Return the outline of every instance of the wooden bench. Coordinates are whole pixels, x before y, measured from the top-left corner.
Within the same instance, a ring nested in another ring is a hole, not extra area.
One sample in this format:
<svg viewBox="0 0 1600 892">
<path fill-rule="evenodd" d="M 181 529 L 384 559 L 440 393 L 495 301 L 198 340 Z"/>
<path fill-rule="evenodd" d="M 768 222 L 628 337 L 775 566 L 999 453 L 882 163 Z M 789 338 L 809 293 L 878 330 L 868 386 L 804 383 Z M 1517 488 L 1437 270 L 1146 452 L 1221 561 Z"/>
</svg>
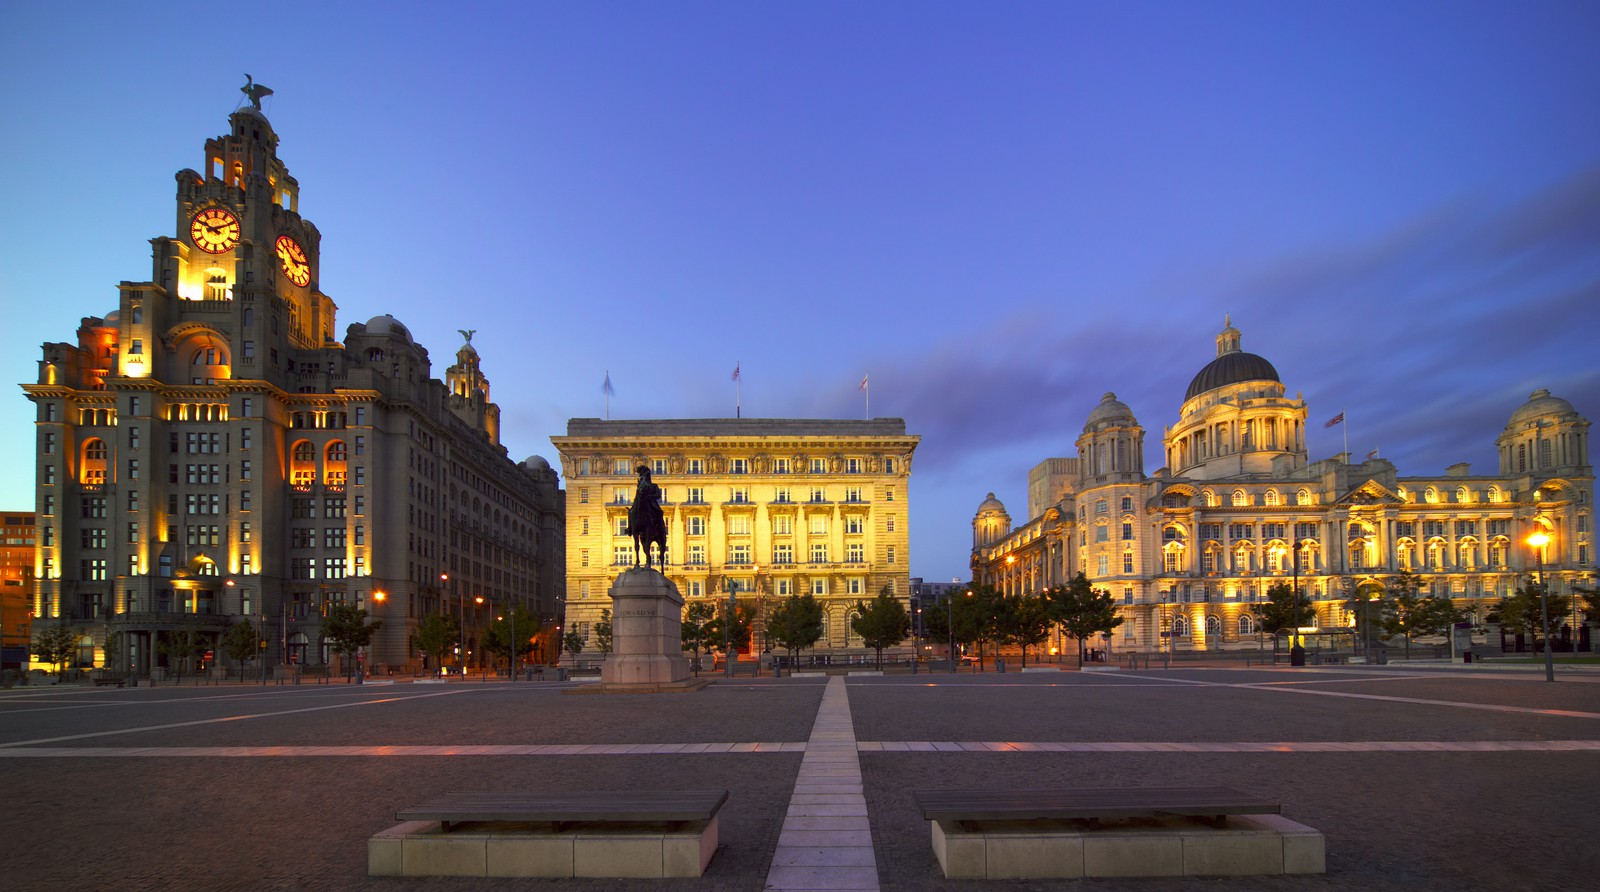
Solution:
<svg viewBox="0 0 1600 892">
<path fill-rule="evenodd" d="M 696 790 L 692 791 L 639 791 L 560 793 L 451 792 L 397 812 L 396 819 L 404 821 L 439 821 L 445 833 L 466 822 L 487 822 L 550 823 L 557 832 L 585 822 L 632 823 L 670 823 L 678 827 L 690 822 L 711 820 L 729 797 L 727 790 Z"/>
<path fill-rule="evenodd" d="M 1177 787 L 1169 788 L 1096 788 L 1001 791 L 989 790 L 947 790 L 915 791 L 914 798 L 925 819 L 954 821 L 971 831 L 975 822 L 988 820 L 1071 819 L 1086 820 L 1095 825 L 1100 819 L 1179 816 L 1205 818 L 1217 826 L 1225 825 L 1226 815 L 1280 814 L 1281 804 L 1224 787 Z"/>
</svg>

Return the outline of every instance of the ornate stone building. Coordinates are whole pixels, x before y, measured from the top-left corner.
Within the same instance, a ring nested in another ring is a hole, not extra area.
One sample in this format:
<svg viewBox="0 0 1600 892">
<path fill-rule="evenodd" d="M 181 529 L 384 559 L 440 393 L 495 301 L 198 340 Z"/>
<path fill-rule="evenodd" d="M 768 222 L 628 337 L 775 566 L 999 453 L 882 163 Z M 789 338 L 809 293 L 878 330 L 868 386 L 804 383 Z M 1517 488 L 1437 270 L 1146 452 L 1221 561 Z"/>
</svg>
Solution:
<svg viewBox="0 0 1600 892">
<path fill-rule="evenodd" d="M 906 434 L 903 420 L 701 419 L 616 421 L 571 419 L 566 436 L 553 438 L 567 479 L 567 624 L 593 644 L 591 629 L 609 603 L 610 584 L 635 561 L 633 543 L 624 530 L 636 485 L 635 468 L 643 464 L 663 491 L 663 510 L 668 526 L 668 575 L 689 602 L 706 598 L 725 603 L 730 592 L 765 616 L 781 597 L 809 592 L 824 603 L 826 628 L 818 653 L 860 652 L 860 639 L 849 630 L 850 608 L 890 585 L 897 596 L 910 600 L 908 478 L 919 437 Z"/>
<path fill-rule="evenodd" d="M 1155 648 L 1166 631 L 1177 650 L 1257 646 L 1257 632 L 1247 609 L 1274 582 L 1296 580 L 1315 605 L 1310 623 L 1325 629 L 1352 625 L 1345 603 L 1361 583 L 1382 581 L 1405 569 L 1421 575 L 1425 593 L 1448 595 L 1479 620 L 1539 563 L 1527 537 L 1538 528 L 1551 536 L 1542 558 L 1553 592 L 1594 583 L 1593 484 L 1587 421 L 1568 402 L 1540 389 L 1513 411 L 1498 438 L 1499 468 L 1492 474 L 1475 474 L 1463 463 L 1435 476 L 1401 476 L 1390 461 L 1375 457 L 1356 463 L 1346 453 L 1311 463 L 1305 446 L 1306 403 L 1288 398 L 1275 368 L 1264 358 L 1241 350 L 1240 332 L 1229 323 L 1217 337 L 1217 356 L 1195 375 L 1162 444 L 1167 466 L 1147 476 L 1143 466 L 1143 429 L 1130 409 L 1108 392 L 1090 414 L 1076 443 L 1077 457 L 1047 459 L 1029 475 L 1029 519 L 1018 528 L 991 492 L 973 518 L 972 578 L 1009 592 L 1036 593 L 1081 571 L 1114 596 L 1126 621 L 1112 637 L 1113 648 Z M 1571 616 L 1551 619 L 1553 627 L 1586 642 L 1589 630 Z"/>
<path fill-rule="evenodd" d="M 195 631 L 218 653 L 217 639 L 231 622 L 250 620 L 268 641 L 267 662 L 322 663 L 329 657 L 319 623 L 330 602 L 355 602 L 384 624 L 369 656 L 374 664 L 403 665 L 417 653 L 411 639 L 419 617 L 484 598 L 492 604 L 523 603 L 552 617 L 562 593 L 563 505 L 556 473 L 538 456 L 515 464 L 499 441 L 499 414 L 469 335 L 442 381 L 432 378 L 429 354 L 399 321 L 385 314 L 348 327 L 343 343 L 335 338 L 335 304 L 320 288 L 320 232 L 300 212 L 300 186 L 277 155 L 278 137 L 261 111 L 244 107 L 230 116 L 228 132 L 204 143 L 203 172 L 184 169 L 176 175 L 175 234 L 154 237 L 151 280 L 121 282 L 118 307 L 102 316 L 85 317 L 72 342 L 44 344 L 36 382 L 22 386 L 36 406 L 37 541 L 35 628 L 62 623 L 81 632 L 81 663 L 102 664 L 111 640 L 117 668 L 144 672 L 166 660 L 157 645 L 162 632 Z"/>
</svg>

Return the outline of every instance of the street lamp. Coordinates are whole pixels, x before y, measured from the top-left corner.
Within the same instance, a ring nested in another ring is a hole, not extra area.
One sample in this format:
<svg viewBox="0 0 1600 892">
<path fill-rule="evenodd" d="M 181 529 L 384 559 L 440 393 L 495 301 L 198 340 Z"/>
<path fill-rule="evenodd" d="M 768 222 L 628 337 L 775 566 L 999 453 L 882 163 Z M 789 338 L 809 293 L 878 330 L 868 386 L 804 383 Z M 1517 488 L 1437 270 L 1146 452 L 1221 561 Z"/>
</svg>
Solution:
<svg viewBox="0 0 1600 892">
<path fill-rule="evenodd" d="M 1292 597 L 1295 619 L 1290 652 L 1291 660 L 1291 666 L 1305 666 L 1305 654 L 1303 645 L 1300 638 L 1300 589 L 1298 583 L 1298 572 L 1300 545 L 1304 540 L 1297 537 L 1293 541 L 1290 556 L 1291 560 L 1293 584 Z"/>
<path fill-rule="evenodd" d="M 1543 568 L 1544 549 L 1551 539 L 1541 528 L 1536 530 L 1525 541 L 1534 548 L 1537 563 L 1540 593 L 1541 619 L 1541 630 L 1544 640 L 1543 644 L 1546 682 L 1554 682 L 1553 658 L 1549 636 L 1549 623 L 1547 585 Z"/>
<path fill-rule="evenodd" d="M 947 608 L 947 629 L 949 636 L 948 652 L 949 668 L 952 675 L 956 672 L 956 660 L 954 648 L 953 603 L 953 592 L 946 594 Z M 965 594 L 970 597 L 972 593 L 969 589 Z"/>
</svg>

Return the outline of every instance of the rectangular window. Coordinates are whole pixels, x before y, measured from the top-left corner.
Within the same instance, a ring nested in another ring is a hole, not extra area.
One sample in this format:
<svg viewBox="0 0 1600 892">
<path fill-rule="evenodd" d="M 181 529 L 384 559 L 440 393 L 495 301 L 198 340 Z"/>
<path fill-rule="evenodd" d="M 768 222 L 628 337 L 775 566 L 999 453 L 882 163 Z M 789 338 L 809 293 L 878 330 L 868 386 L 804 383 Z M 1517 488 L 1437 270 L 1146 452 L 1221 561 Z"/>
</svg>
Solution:
<svg viewBox="0 0 1600 892">
<path fill-rule="evenodd" d="M 359 516 L 364 516 L 365 512 L 365 495 L 356 495 L 354 498 L 354 515 Z"/>
<path fill-rule="evenodd" d="M 689 487 L 687 490 L 687 502 L 691 504 L 705 504 L 704 487 Z"/>
<path fill-rule="evenodd" d="M 734 516 L 728 518 L 728 533 L 731 535 L 749 535 L 751 531 L 751 518 L 748 516 Z"/>
<path fill-rule="evenodd" d="M 579 504 L 587 504 L 589 500 L 588 495 L 588 487 L 579 487 Z"/>
<path fill-rule="evenodd" d="M 845 533 L 850 534 L 861 534 L 864 530 L 864 519 L 858 516 L 850 516 L 845 518 Z"/>
<path fill-rule="evenodd" d="M 815 577 L 811 579 L 811 593 L 815 596 L 824 596 L 828 593 L 826 578 Z"/>
<path fill-rule="evenodd" d="M 851 543 L 847 546 L 846 559 L 846 563 L 863 563 L 865 559 L 864 545 L 861 543 Z"/>
<path fill-rule="evenodd" d="M 749 461 L 745 458 L 735 458 L 730 460 L 729 465 L 729 474 L 742 475 L 749 473 Z"/>
<path fill-rule="evenodd" d="M 775 591 L 778 596 L 783 597 L 787 597 L 793 593 L 792 580 L 788 579 L 778 579 L 776 583 Z"/>
<path fill-rule="evenodd" d="M 773 531 L 774 535 L 792 535 L 793 529 L 793 520 L 791 516 L 785 515 L 777 515 L 772 518 Z"/>
<path fill-rule="evenodd" d="M 704 565 L 706 561 L 704 545 L 696 544 L 688 546 L 687 563 L 691 565 Z"/>
<path fill-rule="evenodd" d="M 773 552 L 773 562 L 776 564 L 793 564 L 793 546 L 788 544 L 774 545 Z"/>
<path fill-rule="evenodd" d="M 729 549 L 729 563 L 736 565 L 745 565 L 751 563 L 750 554 L 750 546 L 747 544 L 732 545 Z"/>
<path fill-rule="evenodd" d="M 886 563 L 891 564 L 896 564 L 896 546 L 888 546 L 886 549 Z"/>
<path fill-rule="evenodd" d="M 827 517 L 823 515 L 816 515 L 808 518 L 808 531 L 810 535 L 815 536 L 827 535 L 828 525 Z"/>
<path fill-rule="evenodd" d="M 701 536 L 705 535 L 706 525 L 706 518 L 699 516 L 692 516 L 687 518 L 686 527 L 686 531 L 688 535 L 697 536 Z"/>
<path fill-rule="evenodd" d="M 857 474 L 862 473 L 862 460 L 858 457 L 852 457 L 845 460 L 845 472 L 848 474 Z"/>
<path fill-rule="evenodd" d="M 815 457 L 810 460 L 810 473 L 817 474 L 821 474 L 826 473 L 826 462 L 825 458 Z"/>
<path fill-rule="evenodd" d="M 687 461 L 687 474 L 698 475 L 704 473 L 704 463 L 703 459 L 697 458 L 692 458 Z"/>
<path fill-rule="evenodd" d="M 810 489 L 809 501 L 812 503 L 825 503 L 827 500 L 825 488 L 818 487 L 814 487 Z"/>
<path fill-rule="evenodd" d="M 811 563 L 827 563 L 827 545 L 820 543 L 813 543 L 810 548 L 810 559 Z"/>
<path fill-rule="evenodd" d="M 356 456 L 365 455 L 365 436 L 358 435 L 353 438 L 354 442 L 353 451 Z"/>
<path fill-rule="evenodd" d="M 1262 528 L 1261 535 L 1263 539 L 1282 539 L 1287 537 L 1287 525 L 1283 523 L 1263 523 Z"/>
<path fill-rule="evenodd" d="M 790 473 L 790 460 L 787 458 L 775 458 L 773 461 L 773 474 L 786 474 Z"/>
<path fill-rule="evenodd" d="M 332 527 L 324 529 L 324 548 L 344 548 L 346 544 L 347 529 L 343 527 Z"/>
<path fill-rule="evenodd" d="M 858 596 L 864 593 L 864 581 L 858 577 L 851 577 L 846 582 L 846 590 L 848 594 Z"/>
<path fill-rule="evenodd" d="M 630 475 L 633 473 L 631 468 L 629 459 L 623 458 L 618 458 L 613 460 L 613 473 L 616 475 Z"/>
<path fill-rule="evenodd" d="M 1122 567 L 1123 574 L 1127 575 L 1134 573 L 1134 557 L 1133 552 L 1129 551 L 1123 552 Z"/>
<path fill-rule="evenodd" d="M 353 532 L 354 545 L 358 546 L 365 546 L 364 525 L 355 525 Z"/>
<path fill-rule="evenodd" d="M 889 515 L 885 517 L 885 526 L 886 532 L 893 533 L 896 529 L 896 521 L 894 515 Z"/>
<path fill-rule="evenodd" d="M 846 488 L 846 501 L 854 503 L 864 502 L 863 491 L 860 487 Z"/>
<path fill-rule="evenodd" d="M 354 467 L 354 485 L 364 485 L 365 481 L 365 468 L 358 465 Z"/>
<path fill-rule="evenodd" d="M 341 579 L 346 578 L 347 572 L 346 558 L 342 557 L 335 558 L 326 558 L 324 566 L 325 578 L 332 579 Z"/>
<path fill-rule="evenodd" d="M 1242 523 L 1228 524 L 1229 536 L 1230 539 L 1239 540 L 1252 538 L 1253 530 L 1253 524 Z"/>
<path fill-rule="evenodd" d="M 749 491 L 747 487 L 733 487 L 730 492 L 730 502 L 738 504 L 749 503 Z"/>
</svg>

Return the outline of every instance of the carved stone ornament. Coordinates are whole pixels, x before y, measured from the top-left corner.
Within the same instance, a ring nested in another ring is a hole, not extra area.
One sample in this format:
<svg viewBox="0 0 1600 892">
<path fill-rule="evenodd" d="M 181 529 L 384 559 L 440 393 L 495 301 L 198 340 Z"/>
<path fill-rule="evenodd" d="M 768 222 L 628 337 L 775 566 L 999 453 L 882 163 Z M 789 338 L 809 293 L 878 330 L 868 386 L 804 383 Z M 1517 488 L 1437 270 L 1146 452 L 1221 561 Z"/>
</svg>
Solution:
<svg viewBox="0 0 1600 892">
<path fill-rule="evenodd" d="M 806 455 L 797 453 L 791 459 L 792 464 L 791 471 L 795 473 L 803 473 L 809 471 L 809 463 Z"/>
<path fill-rule="evenodd" d="M 684 473 L 686 466 L 686 458 L 681 454 L 674 454 L 668 457 L 668 472 L 675 475 L 680 475 Z"/>
</svg>

